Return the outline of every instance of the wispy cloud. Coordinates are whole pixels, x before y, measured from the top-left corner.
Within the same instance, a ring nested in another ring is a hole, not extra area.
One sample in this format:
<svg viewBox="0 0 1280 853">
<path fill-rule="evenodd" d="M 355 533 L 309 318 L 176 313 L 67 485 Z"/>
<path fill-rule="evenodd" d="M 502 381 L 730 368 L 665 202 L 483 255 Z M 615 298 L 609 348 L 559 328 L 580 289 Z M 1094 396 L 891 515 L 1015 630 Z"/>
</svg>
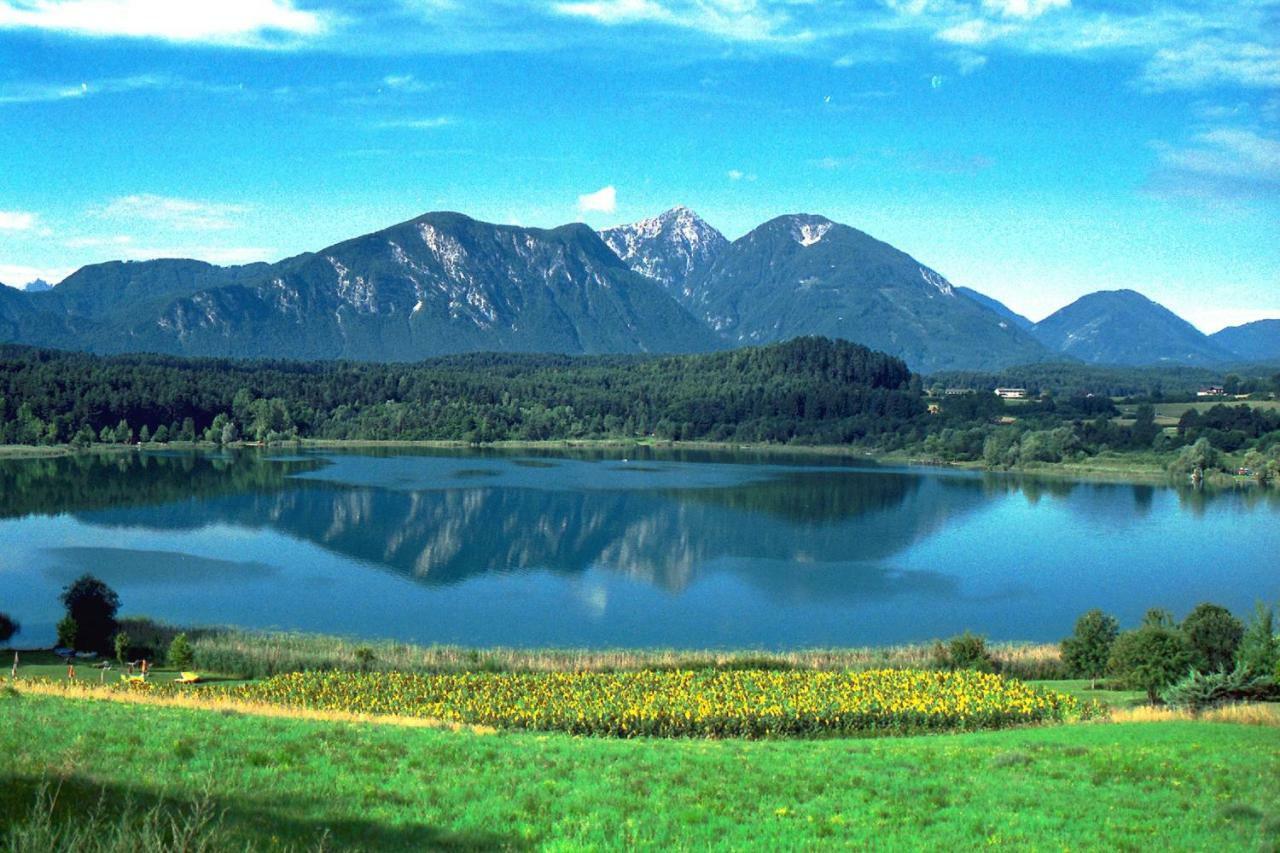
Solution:
<svg viewBox="0 0 1280 853">
<path fill-rule="evenodd" d="M 94 218 L 121 223 L 145 222 L 179 231 L 216 231 L 234 228 L 237 224 L 237 218 L 248 210 L 242 205 L 210 202 L 149 194 L 136 194 L 115 199 L 103 207 L 94 209 L 88 213 Z"/>
<path fill-rule="evenodd" d="M 726 175 L 730 181 L 737 182 L 745 181 L 749 182 L 753 182 L 757 180 L 757 175 L 753 173 L 748 173 L 738 169 L 731 169 L 727 171 Z"/>
<path fill-rule="evenodd" d="M 616 189 L 612 184 L 593 192 L 578 196 L 578 208 L 581 213 L 612 213 L 616 211 L 617 205 L 617 196 Z"/>
<path fill-rule="evenodd" d="M 128 235 L 114 235 L 105 237 L 89 236 L 68 238 L 63 243 L 67 248 L 94 248 L 127 246 L 133 243 L 133 238 Z"/>
<path fill-rule="evenodd" d="M 1035 18 L 1053 9 L 1065 8 L 1071 6 L 1071 0 L 983 0 L 982 5 L 985 10 L 991 11 L 1005 17 L 1009 17 L 1026 19 Z"/>
<path fill-rule="evenodd" d="M 33 213 L 20 211 L 0 211 L 0 231 L 22 232 L 34 229 L 38 221 L 37 215 Z"/>
<path fill-rule="evenodd" d="M 263 247 L 211 246 L 178 244 L 161 246 L 143 246 L 131 247 L 123 252 L 123 258 L 130 260 L 149 260 L 161 258 L 187 258 L 199 260 L 218 265 L 238 265 L 273 260 L 279 257 L 279 252 L 275 249 Z"/>
<path fill-rule="evenodd" d="M 382 86 L 392 91 L 409 94 L 429 92 L 439 88 L 438 84 L 422 81 L 411 74 L 389 74 L 382 79 Z"/>
<path fill-rule="evenodd" d="M 199 43 L 235 47 L 262 48 L 283 48 L 322 34 L 327 28 L 326 18 L 319 13 L 296 8 L 292 0 L 157 0 L 0 0 L 0 29 L 28 29 L 81 37 L 155 39 L 180 43 Z"/>
<path fill-rule="evenodd" d="M 81 100 L 99 95 L 151 91 L 193 91 L 218 94 L 244 91 L 242 86 L 185 79 L 162 74 L 143 74 L 124 77 L 108 78 L 75 82 L 16 82 L 0 84 L 0 104 L 18 104 Z"/>
<path fill-rule="evenodd" d="M 437 129 L 457 124 L 456 119 L 450 116 L 437 116 L 422 118 L 389 120 L 378 122 L 375 126 L 381 129 L 402 129 L 425 130 Z"/>
<path fill-rule="evenodd" d="M 551 8 L 560 15 L 587 19 L 603 25 L 656 24 L 695 31 L 721 39 L 748 42 L 800 42 L 812 40 L 813 35 L 808 29 L 798 26 L 788 10 L 789 3 L 769 2 L 765 0 L 587 0 L 574 2 L 553 2 Z"/>
<path fill-rule="evenodd" d="M 1264 136 L 1251 129 L 1220 127 L 1198 134 L 1189 145 L 1176 146 L 1161 142 L 1153 143 L 1159 163 L 1146 188 L 1158 197 L 1192 199 L 1204 202 L 1228 204 L 1250 199 L 1280 197 L 1280 139 Z"/>
<path fill-rule="evenodd" d="M 1209 38 L 1157 50 L 1144 67 L 1141 80 L 1144 87 L 1156 91 L 1198 89 L 1227 83 L 1252 88 L 1280 88 L 1280 47 L 1252 42 L 1241 42 Z"/>
<path fill-rule="evenodd" d="M 60 282 L 75 270 L 70 267 L 42 267 L 23 265 L 6 264 L 0 263 L 0 283 L 13 287 L 18 288 L 38 279 L 55 284 Z"/>
</svg>

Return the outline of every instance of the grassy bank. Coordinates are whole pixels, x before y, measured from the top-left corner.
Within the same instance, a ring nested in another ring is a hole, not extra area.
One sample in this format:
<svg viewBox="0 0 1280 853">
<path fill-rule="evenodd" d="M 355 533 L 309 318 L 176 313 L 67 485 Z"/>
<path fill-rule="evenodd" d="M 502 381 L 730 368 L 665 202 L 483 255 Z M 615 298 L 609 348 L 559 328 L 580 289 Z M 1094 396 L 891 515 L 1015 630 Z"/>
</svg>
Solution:
<svg viewBox="0 0 1280 853">
<path fill-rule="evenodd" d="M 1086 725 L 888 740 L 746 741 L 606 740 L 553 735 L 412 729 L 254 716 L 7 693 L 0 700 L 0 833 L 23 829 L 38 838 L 40 820 L 53 827 L 145 825 L 146 812 L 158 804 L 218 849 L 236 846 L 419 849 L 424 847 L 785 848 L 865 844 L 882 849 L 969 848 L 997 844 L 1064 849 L 1140 849 L 1156 843 L 1183 849 L 1271 849 L 1280 842 L 1280 788 L 1257 782 L 1280 776 L 1280 741 L 1274 729 L 1202 722 Z M 42 783 L 59 796 L 37 804 Z"/>
</svg>

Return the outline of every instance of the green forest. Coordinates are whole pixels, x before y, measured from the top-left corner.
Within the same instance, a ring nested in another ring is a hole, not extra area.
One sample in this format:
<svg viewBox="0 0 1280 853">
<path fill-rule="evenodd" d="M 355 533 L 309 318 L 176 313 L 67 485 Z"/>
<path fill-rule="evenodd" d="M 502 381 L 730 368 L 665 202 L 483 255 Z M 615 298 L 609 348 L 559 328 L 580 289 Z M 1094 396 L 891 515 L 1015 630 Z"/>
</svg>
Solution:
<svg viewBox="0 0 1280 853">
<path fill-rule="evenodd" d="M 0 348 L 0 443 L 35 444 L 154 441 L 272 441 L 296 436 L 328 439 L 497 441 L 654 435 L 661 438 L 776 442 L 849 443 L 883 440 L 919 421 L 926 410 L 918 382 L 901 361 L 854 344 L 811 338 L 768 347 L 707 355 L 664 357 L 580 357 L 504 354 L 445 357 L 411 365 L 338 362 L 233 361 L 157 356 L 98 356 L 10 347 Z"/>
<path fill-rule="evenodd" d="M 1204 371 L 1106 368 L 1081 365 L 1037 366 L 1027 374 L 916 376 L 900 360 L 853 343 L 821 338 L 799 338 L 782 344 L 702 355 L 580 357 L 515 354 L 460 355 L 407 364 L 201 359 L 151 355 L 102 356 L 10 346 L 0 347 L 0 445 L 57 445 L 274 442 L 302 439 L 490 442 L 605 439 L 633 439 L 846 446 L 921 456 L 929 460 L 1008 468 L 1085 460 L 1106 453 L 1125 453 L 1160 459 L 1180 473 L 1220 469 L 1280 481 L 1280 408 L 1270 401 L 1280 389 L 1280 375 L 1261 370 L 1225 378 L 1240 401 L 1192 407 Z M 1025 381 L 1030 399 L 1005 401 L 990 393 L 996 382 Z"/>
</svg>

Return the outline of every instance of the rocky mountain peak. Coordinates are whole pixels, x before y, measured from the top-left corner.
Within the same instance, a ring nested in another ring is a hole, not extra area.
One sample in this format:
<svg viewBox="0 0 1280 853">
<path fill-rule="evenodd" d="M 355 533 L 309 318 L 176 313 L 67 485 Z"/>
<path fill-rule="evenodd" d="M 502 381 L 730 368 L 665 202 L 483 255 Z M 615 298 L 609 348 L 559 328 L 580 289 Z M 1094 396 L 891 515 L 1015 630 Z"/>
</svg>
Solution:
<svg viewBox="0 0 1280 853">
<path fill-rule="evenodd" d="M 600 236 L 622 261 L 634 271 L 661 284 L 679 298 L 687 295 L 689 283 L 707 269 L 728 244 L 727 238 L 687 207 L 677 206 L 654 217 L 630 224 L 617 226 L 601 231 Z"/>
</svg>

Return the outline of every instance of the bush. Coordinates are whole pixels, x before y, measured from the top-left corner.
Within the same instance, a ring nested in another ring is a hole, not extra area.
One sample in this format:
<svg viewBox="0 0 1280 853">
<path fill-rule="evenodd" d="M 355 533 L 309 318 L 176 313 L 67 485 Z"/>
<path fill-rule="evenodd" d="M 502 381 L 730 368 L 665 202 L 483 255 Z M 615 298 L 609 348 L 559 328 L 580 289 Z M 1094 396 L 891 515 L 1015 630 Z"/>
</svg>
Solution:
<svg viewBox="0 0 1280 853">
<path fill-rule="evenodd" d="M 0 643 L 8 642 L 20 629 L 20 624 L 4 613 L 0 613 Z"/>
<path fill-rule="evenodd" d="M 970 670 L 990 673 L 996 670 L 995 662 L 987 647 L 983 636 L 967 632 L 952 638 L 944 645 L 940 643 L 935 646 L 934 656 L 936 664 L 941 668 L 953 670 Z"/>
<path fill-rule="evenodd" d="M 1061 648 L 1064 662 L 1073 676 L 1089 678 L 1095 687 L 1098 679 L 1105 675 L 1113 644 L 1119 634 L 1119 623 L 1114 617 L 1098 609 L 1093 609 L 1082 615 L 1075 624 L 1074 635 L 1062 641 Z"/>
<path fill-rule="evenodd" d="M 1208 439 L 1201 437 L 1192 445 L 1184 447 L 1169 468 L 1171 474 L 1190 476 L 1194 478 L 1221 467 L 1221 453 L 1211 445 Z"/>
<path fill-rule="evenodd" d="M 353 653 L 361 672 L 367 672 L 372 666 L 376 659 L 375 653 L 371 647 L 367 646 L 360 646 L 355 649 Z"/>
<path fill-rule="evenodd" d="M 1211 603 L 1201 603 L 1194 608 L 1183 621 L 1181 627 L 1193 653 L 1193 665 L 1198 669 L 1205 672 L 1230 669 L 1234 662 L 1236 652 L 1244 632 L 1244 625 L 1225 608 Z"/>
<path fill-rule="evenodd" d="M 113 642 L 115 654 L 117 661 L 123 665 L 127 662 L 131 640 L 127 633 L 120 631 L 115 636 Z"/>
<path fill-rule="evenodd" d="M 175 636 L 170 644 L 167 655 L 169 665 L 178 669 L 189 669 L 193 662 L 193 652 L 192 647 L 185 633 L 180 633 Z"/>
<path fill-rule="evenodd" d="M 1275 622 L 1273 609 L 1259 601 L 1255 607 L 1255 612 L 1243 634 L 1236 652 L 1236 666 L 1255 674 L 1265 674 L 1272 673 L 1280 682 L 1280 642 L 1275 635 Z"/>
<path fill-rule="evenodd" d="M 73 648 L 106 653 L 110 648 L 111 639 L 117 630 L 116 616 L 120 605 L 119 597 L 114 590 L 92 575 L 84 574 L 64 589 L 61 599 L 67 610 L 67 615 L 76 621 L 78 628 Z"/>
<path fill-rule="evenodd" d="M 1257 701 L 1269 699 L 1276 695 L 1276 682 L 1269 676 L 1256 676 L 1243 669 L 1238 668 L 1230 672 L 1223 670 L 1206 673 L 1192 671 L 1182 679 L 1164 690 L 1161 695 L 1165 702 L 1174 707 L 1185 708 L 1195 712 L 1230 702 L 1250 700 Z"/>
<path fill-rule="evenodd" d="M 75 649 L 79 632 L 78 624 L 75 619 L 70 616 L 66 616 L 56 625 L 57 646 L 62 648 Z"/>
<path fill-rule="evenodd" d="M 1139 629 L 1121 634 L 1114 643 L 1107 669 L 1129 688 L 1144 690 L 1151 705 L 1158 701 L 1160 692 L 1186 674 L 1190 668 L 1192 655 L 1185 638 L 1179 631 L 1155 620 L 1150 620 Z"/>
</svg>

